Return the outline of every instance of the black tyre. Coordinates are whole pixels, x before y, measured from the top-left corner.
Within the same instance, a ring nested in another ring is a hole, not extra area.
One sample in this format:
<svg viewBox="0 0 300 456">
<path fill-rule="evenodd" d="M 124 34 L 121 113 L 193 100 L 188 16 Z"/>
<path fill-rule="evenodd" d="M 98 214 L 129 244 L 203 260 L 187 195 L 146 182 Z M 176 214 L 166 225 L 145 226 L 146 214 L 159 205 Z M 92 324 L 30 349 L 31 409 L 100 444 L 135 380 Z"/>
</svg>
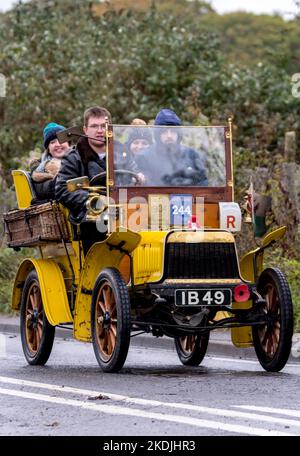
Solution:
<svg viewBox="0 0 300 456">
<path fill-rule="evenodd" d="M 180 360 L 183 365 L 192 366 L 198 366 L 202 361 L 206 353 L 209 340 L 209 333 L 201 335 L 189 335 L 184 337 L 176 338 L 175 341 L 175 346 L 178 356 Z"/>
<path fill-rule="evenodd" d="M 55 327 L 51 325 L 48 321 L 44 310 L 39 281 L 36 271 L 31 271 L 26 278 L 22 294 L 20 314 L 20 324 L 21 338 L 23 350 L 27 362 L 31 365 L 43 365 L 47 362 L 52 350 L 55 333 Z"/>
<path fill-rule="evenodd" d="M 285 365 L 290 355 L 293 332 L 293 308 L 291 295 L 288 283 L 283 273 L 277 268 L 268 268 L 262 272 L 259 278 L 257 286 L 257 290 L 266 301 L 266 304 L 262 310 L 264 314 L 268 317 L 268 323 L 261 326 L 253 326 L 252 330 L 254 347 L 259 361 L 262 366 L 266 371 L 277 372 L 281 370 Z"/>
<path fill-rule="evenodd" d="M 93 346 L 96 358 L 103 371 L 108 372 L 118 372 L 123 366 L 127 357 L 130 341 L 130 299 L 126 285 L 118 270 L 114 268 L 107 268 L 100 273 L 95 284 L 92 297 L 91 315 L 92 335 Z"/>
</svg>

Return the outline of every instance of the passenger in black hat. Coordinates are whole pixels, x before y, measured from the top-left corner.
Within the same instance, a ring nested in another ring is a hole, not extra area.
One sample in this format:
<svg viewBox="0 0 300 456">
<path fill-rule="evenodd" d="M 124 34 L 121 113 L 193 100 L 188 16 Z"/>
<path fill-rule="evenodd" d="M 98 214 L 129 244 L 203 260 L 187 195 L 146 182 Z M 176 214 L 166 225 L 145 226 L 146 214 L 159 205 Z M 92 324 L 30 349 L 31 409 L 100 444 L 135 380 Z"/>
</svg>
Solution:
<svg viewBox="0 0 300 456">
<path fill-rule="evenodd" d="M 128 139 L 126 143 L 128 151 L 133 155 L 138 154 L 145 149 L 149 148 L 153 143 L 153 141 L 151 133 L 149 129 L 138 126 L 131 130 L 128 136 Z"/>
<path fill-rule="evenodd" d="M 144 185 L 146 178 L 145 180 L 143 161 L 144 154 L 147 154 L 147 151 L 153 143 L 152 135 L 149 128 L 138 125 L 139 126 L 130 127 L 130 131 L 127 140 L 118 153 L 118 157 L 116 160 L 116 168 L 131 171 L 137 174 L 137 180 L 136 185 Z M 129 176 L 124 176 L 118 178 L 118 185 L 132 185 L 132 182 Z"/>
</svg>

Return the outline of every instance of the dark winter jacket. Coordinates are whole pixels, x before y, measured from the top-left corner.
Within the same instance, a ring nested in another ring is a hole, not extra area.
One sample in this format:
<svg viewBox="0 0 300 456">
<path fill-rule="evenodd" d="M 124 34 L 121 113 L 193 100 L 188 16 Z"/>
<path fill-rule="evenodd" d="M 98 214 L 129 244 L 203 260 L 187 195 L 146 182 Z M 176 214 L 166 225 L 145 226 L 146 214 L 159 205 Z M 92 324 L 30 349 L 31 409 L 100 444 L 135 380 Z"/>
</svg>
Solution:
<svg viewBox="0 0 300 456">
<path fill-rule="evenodd" d="M 86 214 L 86 206 L 85 204 L 88 198 L 88 191 L 80 189 L 70 193 L 67 189 L 67 180 L 88 175 L 89 179 L 106 170 L 106 164 L 105 159 L 100 159 L 97 153 L 90 147 L 87 138 L 81 138 L 76 146 L 68 155 L 63 158 L 60 171 L 57 175 L 55 189 L 56 200 L 61 203 L 70 210 L 70 221 L 77 224 L 83 222 Z"/>
<path fill-rule="evenodd" d="M 37 202 L 40 201 L 45 201 L 54 200 L 55 198 L 55 187 L 56 177 L 53 178 L 43 182 L 36 182 L 32 181 L 34 189 L 36 194 Z"/>
<path fill-rule="evenodd" d="M 30 163 L 30 167 L 31 179 L 33 187 L 34 188 L 36 197 L 33 200 L 31 204 L 39 204 L 40 202 L 44 202 L 55 199 L 55 186 L 56 176 L 54 177 L 50 174 L 44 171 L 37 171 L 37 170 L 41 164 L 42 160 L 40 159 L 33 159 Z M 38 173 L 38 174 L 34 180 L 32 177 L 33 172 Z"/>
<path fill-rule="evenodd" d="M 147 150 L 144 154 L 140 154 L 140 156 L 136 157 L 136 161 L 141 170 L 145 174 L 147 181 L 147 185 L 154 186 L 207 186 L 208 182 L 205 170 L 205 162 L 200 155 L 190 148 L 179 143 L 168 147 L 158 144 L 154 147 Z"/>
</svg>

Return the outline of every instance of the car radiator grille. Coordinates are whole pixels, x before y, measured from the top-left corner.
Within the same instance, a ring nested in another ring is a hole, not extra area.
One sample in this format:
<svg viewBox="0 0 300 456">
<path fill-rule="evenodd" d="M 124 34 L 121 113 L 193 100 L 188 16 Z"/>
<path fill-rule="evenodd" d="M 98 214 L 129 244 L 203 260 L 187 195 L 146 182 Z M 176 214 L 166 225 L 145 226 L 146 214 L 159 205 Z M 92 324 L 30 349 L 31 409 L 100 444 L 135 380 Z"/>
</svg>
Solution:
<svg viewBox="0 0 300 456">
<path fill-rule="evenodd" d="M 166 247 L 166 278 L 171 279 L 216 279 L 230 279 L 239 278 L 239 273 L 235 248 L 234 243 L 169 243 Z"/>
</svg>

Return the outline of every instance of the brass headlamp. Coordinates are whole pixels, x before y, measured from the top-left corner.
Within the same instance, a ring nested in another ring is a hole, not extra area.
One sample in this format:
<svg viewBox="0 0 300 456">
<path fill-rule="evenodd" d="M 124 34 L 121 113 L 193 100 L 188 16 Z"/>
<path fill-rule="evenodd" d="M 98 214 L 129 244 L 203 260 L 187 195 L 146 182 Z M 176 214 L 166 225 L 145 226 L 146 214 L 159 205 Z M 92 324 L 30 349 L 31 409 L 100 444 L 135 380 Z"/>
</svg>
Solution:
<svg viewBox="0 0 300 456">
<path fill-rule="evenodd" d="M 98 216 L 107 209 L 107 200 L 105 196 L 97 194 L 98 193 L 91 193 L 89 196 L 88 200 L 86 202 L 86 207 L 88 212 L 87 216 Z"/>
<path fill-rule="evenodd" d="M 107 197 L 99 193 L 105 191 L 105 187 L 97 186 L 90 186 L 89 180 L 87 176 L 84 176 L 72 179 L 67 181 L 67 187 L 68 191 L 73 192 L 80 189 L 86 190 L 90 193 L 86 202 L 87 214 L 87 220 L 93 220 L 107 209 Z"/>
</svg>

